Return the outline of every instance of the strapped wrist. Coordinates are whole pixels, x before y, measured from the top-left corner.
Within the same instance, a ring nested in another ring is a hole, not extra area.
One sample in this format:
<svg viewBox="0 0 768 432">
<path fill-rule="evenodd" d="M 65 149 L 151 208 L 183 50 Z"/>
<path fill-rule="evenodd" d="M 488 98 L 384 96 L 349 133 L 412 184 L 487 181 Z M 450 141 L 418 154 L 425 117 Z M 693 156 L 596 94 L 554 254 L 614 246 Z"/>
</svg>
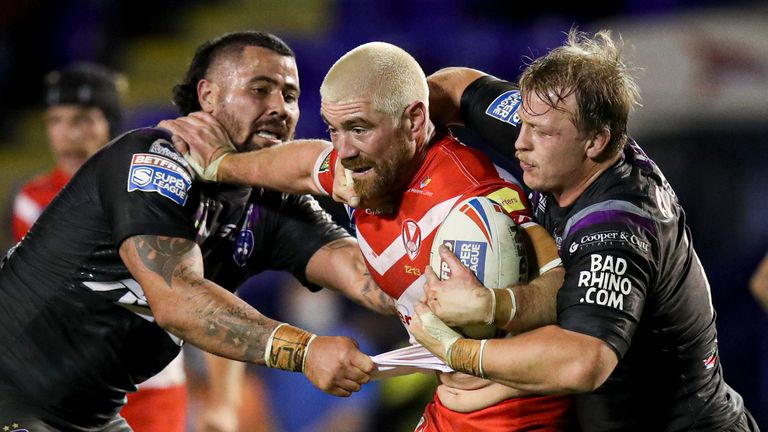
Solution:
<svg viewBox="0 0 768 432">
<path fill-rule="evenodd" d="M 286 323 L 282 323 L 273 330 L 267 342 L 264 356 L 265 364 L 268 367 L 297 372 L 303 372 L 306 358 L 310 344 L 316 336 L 312 333 L 306 331 L 292 326 Z"/>
<path fill-rule="evenodd" d="M 210 163 L 208 167 L 204 170 L 203 177 L 204 180 L 215 182 L 219 180 L 218 177 L 218 172 L 220 165 L 225 158 L 229 156 L 233 153 L 231 150 L 226 150 L 219 156 Z"/>
<path fill-rule="evenodd" d="M 464 339 L 464 338 L 455 341 L 449 348 L 446 357 L 446 362 L 453 370 L 484 378 L 484 372 L 482 366 L 482 361 L 483 353 L 487 340 Z"/>
<path fill-rule="evenodd" d="M 515 294 L 511 288 L 503 288 L 499 289 L 491 289 L 494 293 L 494 304 L 493 325 L 499 328 L 504 328 L 511 323 L 515 316 L 517 307 Z"/>
</svg>

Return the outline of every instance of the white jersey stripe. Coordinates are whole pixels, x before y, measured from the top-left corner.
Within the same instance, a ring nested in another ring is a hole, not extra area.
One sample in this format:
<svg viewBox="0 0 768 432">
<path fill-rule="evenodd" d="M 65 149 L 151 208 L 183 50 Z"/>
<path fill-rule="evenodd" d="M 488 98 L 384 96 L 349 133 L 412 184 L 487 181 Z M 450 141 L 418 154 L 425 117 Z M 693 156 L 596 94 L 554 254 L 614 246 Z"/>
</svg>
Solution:
<svg viewBox="0 0 768 432">
<path fill-rule="evenodd" d="M 42 212 L 44 208 L 24 193 L 19 193 L 14 201 L 14 216 L 21 220 L 29 226 L 33 225 Z"/>
<path fill-rule="evenodd" d="M 406 254 L 405 246 L 400 236 L 397 236 L 387 248 L 382 253 L 377 255 L 372 248 L 358 230 L 358 240 L 360 248 L 369 264 L 378 274 L 383 275 L 398 261 Z M 456 196 L 434 206 L 417 222 L 421 231 L 423 238 L 429 236 L 442 222 L 447 216 L 451 209 L 461 196 Z"/>
</svg>

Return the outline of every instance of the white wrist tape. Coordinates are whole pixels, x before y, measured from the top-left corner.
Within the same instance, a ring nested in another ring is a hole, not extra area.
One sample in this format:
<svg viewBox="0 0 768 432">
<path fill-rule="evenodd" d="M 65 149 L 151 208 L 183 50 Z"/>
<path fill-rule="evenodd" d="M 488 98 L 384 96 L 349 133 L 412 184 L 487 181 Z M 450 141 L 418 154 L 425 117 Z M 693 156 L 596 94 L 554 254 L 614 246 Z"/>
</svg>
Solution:
<svg viewBox="0 0 768 432">
<path fill-rule="evenodd" d="M 558 257 L 540 267 L 539 270 L 539 275 L 542 275 L 555 268 L 562 265 L 562 260 Z"/>
<path fill-rule="evenodd" d="M 485 287 L 490 291 L 491 297 L 491 304 L 489 316 L 486 319 L 484 323 L 487 325 L 493 325 L 495 320 L 496 309 L 497 303 L 495 291 L 494 289 Z"/>
<path fill-rule="evenodd" d="M 483 366 L 484 350 L 488 341 L 487 339 L 482 339 L 480 342 L 480 346 L 479 363 L 478 368 L 480 377 L 482 378 L 486 378 L 486 377 Z"/>
</svg>

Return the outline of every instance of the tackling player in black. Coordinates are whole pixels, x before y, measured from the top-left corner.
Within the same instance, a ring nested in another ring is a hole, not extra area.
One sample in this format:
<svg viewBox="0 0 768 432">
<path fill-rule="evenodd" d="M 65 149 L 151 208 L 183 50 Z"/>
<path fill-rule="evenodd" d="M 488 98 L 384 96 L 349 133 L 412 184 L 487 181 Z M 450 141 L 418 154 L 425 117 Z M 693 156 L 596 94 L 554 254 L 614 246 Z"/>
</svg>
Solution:
<svg viewBox="0 0 768 432">
<path fill-rule="evenodd" d="M 322 286 L 334 288 L 371 308 L 385 312 L 392 306 L 369 278 L 356 243 L 323 212 L 312 198 L 286 195 L 271 191 L 196 183 L 184 159 L 174 150 L 168 130 L 139 129 L 121 136 L 91 158 L 49 206 L 23 241 L 7 254 L 0 271 L 0 340 L 5 352 L 0 358 L 0 425 L 37 431 L 130 431 L 118 414 L 127 394 L 175 358 L 183 340 L 220 356 L 304 373 L 316 386 L 334 395 L 347 396 L 366 382 L 374 363 L 348 338 L 319 336 L 267 318 L 229 292 L 247 276 L 266 268 L 288 270 L 312 290 Z M 298 76 L 292 50 L 279 39 L 266 33 L 240 32 L 208 42 L 198 49 L 187 76 L 192 85 L 179 86 L 174 97 L 185 115 L 196 108 L 219 119 L 239 151 L 272 146 L 292 137 L 298 117 Z"/>
<path fill-rule="evenodd" d="M 637 89 L 607 31 L 599 32 L 592 39 L 574 30 L 569 35 L 567 43 L 532 63 L 522 75 L 520 87 L 467 68 L 449 68 L 430 77 L 431 107 L 438 121 L 467 125 L 499 149 L 514 145 L 526 185 L 535 191 L 530 198 L 535 217 L 555 238 L 567 273 L 556 300 L 558 323 L 502 341 L 490 340 L 482 347 L 478 340 L 479 360 L 487 377 L 531 392 L 575 392 L 578 420 L 585 431 L 758 431 L 739 394 L 725 383 L 718 353 L 715 319 L 707 278 L 693 248 L 683 209 L 660 170 L 633 140 L 627 138 L 626 123 L 631 106 L 637 102 Z M 454 258 L 451 280 L 441 282 L 431 276 L 427 293 L 427 306 L 440 301 L 441 294 L 464 288 L 471 279 Z M 418 340 L 443 352 L 426 325 Z M 452 326 L 471 323 L 449 322 Z"/>
</svg>

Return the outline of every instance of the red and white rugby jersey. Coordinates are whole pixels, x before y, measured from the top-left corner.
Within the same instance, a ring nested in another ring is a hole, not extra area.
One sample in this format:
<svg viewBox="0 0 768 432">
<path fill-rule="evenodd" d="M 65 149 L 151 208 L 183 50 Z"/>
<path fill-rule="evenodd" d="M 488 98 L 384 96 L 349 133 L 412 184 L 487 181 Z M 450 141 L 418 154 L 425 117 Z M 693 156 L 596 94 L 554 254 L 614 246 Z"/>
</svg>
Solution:
<svg viewBox="0 0 768 432">
<path fill-rule="evenodd" d="M 36 220 L 60 190 L 62 190 L 71 177 L 59 168 L 55 168 L 48 173 L 38 176 L 23 185 L 14 199 L 12 215 L 12 233 L 15 241 L 18 242 L 29 230 Z"/>
<path fill-rule="evenodd" d="M 453 207 L 464 199 L 476 196 L 485 196 L 498 203 L 520 224 L 531 221 L 529 207 L 521 186 L 510 174 L 495 166 L 490 159 L 479 151 L 465 146 L 449 135 L 441 134 L 432 140 L 423 164 L 414 176 L 393 211 L 388 214 L 376 209 L 350 209 L 350 218 L 356 230 L 358 242 L 373 278 L 385 292 L 397 300 L 399 316 L 407 330 L 414 311 L 414 302 L 422 298 L 425 281 L 424 270 L 429 264 L 431 246 L 437 229 Z M 315 182 L 320 188 L 328 193 L 332 192 L 334 169 L 338 156 L 335 150 L 330 149 L 319 156 L 315 168 Z"/>
</svg>

